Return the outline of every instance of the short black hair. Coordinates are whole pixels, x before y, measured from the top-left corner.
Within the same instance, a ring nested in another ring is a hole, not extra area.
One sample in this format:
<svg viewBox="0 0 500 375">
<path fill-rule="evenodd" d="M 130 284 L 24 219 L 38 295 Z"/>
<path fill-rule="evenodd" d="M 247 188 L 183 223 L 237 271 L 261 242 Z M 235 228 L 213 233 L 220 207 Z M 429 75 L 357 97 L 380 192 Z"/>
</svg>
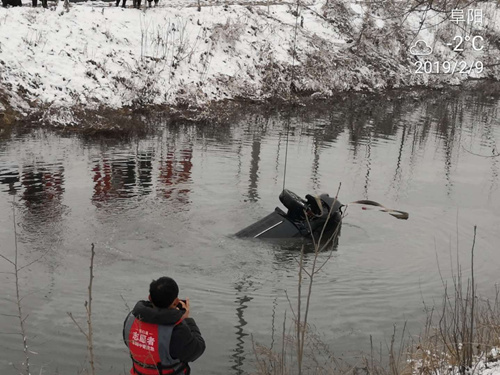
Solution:
<svg viewBox="0 0 500 375">
<path fill-rule="evenodd" d="M 151 282 L 149 291 L 152 303 L 159 308 L 168 308 L 178 296 L 179 290 L 177 283 L 171 278 L 165 276 Z"/>
</svg>

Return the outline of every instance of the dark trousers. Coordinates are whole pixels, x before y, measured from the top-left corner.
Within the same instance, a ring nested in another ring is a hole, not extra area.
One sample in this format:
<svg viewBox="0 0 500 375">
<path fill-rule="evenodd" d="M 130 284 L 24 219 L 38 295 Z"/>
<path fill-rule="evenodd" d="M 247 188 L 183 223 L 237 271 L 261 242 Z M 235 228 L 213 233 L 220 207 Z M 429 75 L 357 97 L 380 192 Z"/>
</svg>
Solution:
<svg viewBox="0 0 500 375">
<path fill-rule="evenodd" d="M 46 8 L 48 7 L 47 0 L 42 0 L 42 5 L 45 9 Z M 36 0 L 32 0 L 32 5 L 33 7 L 37 7 L 37 5 L 38 1 Z"/>
<path fill-rule="evenodd" d="M 2 3 L 3 7 L 7 7 L 8 5 L 15 6 L 22 6 L 22 4 L 21 0 L 2 0 Z"/>
<path fill-rule="evenodd" d="M 140 9 L 142 1 L 143 0 L 133 0 L 133 7 L 139 9 Z M 122 0 L 122 7 L 125 8 L 126 4 L 126 0 Z M 149 5 L 150 8 L 152 5 L 153 0 L 147 0 Z M 156 5 L 157 7 L 159 0 L 154 0 L 155 7 Z M 119 6 L 120 0 L 116 0 L 116 6 Z M 32 0 L 35 1 L 37 0 Z"/>
</svg>

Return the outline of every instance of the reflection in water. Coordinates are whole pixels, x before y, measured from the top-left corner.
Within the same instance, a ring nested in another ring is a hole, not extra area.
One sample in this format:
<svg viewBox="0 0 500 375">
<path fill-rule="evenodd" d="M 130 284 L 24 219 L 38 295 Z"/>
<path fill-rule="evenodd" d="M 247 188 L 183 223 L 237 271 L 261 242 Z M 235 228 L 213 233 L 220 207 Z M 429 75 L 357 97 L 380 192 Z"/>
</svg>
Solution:
<svg viewBox="0 0 500 375">
<path fill-rule="evenodd" d="M 111 204 L 115 201 L 123 201 L 150 195 L 154 190 L 157 196 L 171 200 L 175 200 L 183 204 L 189 203 L 189 198 L 193 161 L 193 149 L 192 144 L 184 144 L 180 150 L 176 150 L 175 147 L 169 147 L 169 151 L 164 154 L 162 149 L 151 146 L 144 150 L 137 149 L 131 153 L 129 149 L 125 154 L 119 150 L 107 153 L 94 160 L 92 169 L 93 177 L 93 191 L 92 200 L 93 204 L 99 207 L 104 203 Z"/>
<path fill-rule="evenodd" d="M 314 156 L 313 161 L 311 178 L 313 186 L 312 186 L 315 191 L 318 191 L 320 186 L 319 178 L 318 173 L 319 168 L 320 146 L 317 138 L 315 136 L 313 144 L 313 152 Z"/>
<path fill-rule="evenodd" d="M 440 115 L 437 128 L 438 134 L 443 138 L 444 158 L 444 174 L 446 179 L 447 195 L 450 197 L 453 185 L 451 176 L 451 172 L 453 161 L 453 153 L 454 145 L 456 144 L 455 135 L 457 127 L 461 127 L 463 121 L 457 121 L 457 114 L 456 109 L 454 106 L 450 109 L 447 107 Z M 461 115 L 459 119 L 463 119 Z"/>
<path fill-rule="evenodd" d="M 283 135 L 281 131 L 279 134 L 278 141 L 276 149 L 275 169 L 275 173 L 273 179 L 275 183 L 276 185 L 278 181 L 279 172 L 280 160 L 280 153 L 282 137 Z"/>
<path fill-rule="evenodd" d="M 136 152 L 135 154 L 125 155 L 110 155 L 96 160 L 92 169 L 93 174 L 94 190 L 92 198 L 92 202 L 98 206 L 103 203 L 118 199 L 123 199 L 132 198 L 141 195 L 146 195 L 151 192 L 152 186 L 153 152 Z"/>
<path fill-rule="evenodd" d="M 273 300 L 273 303 L 271 321 L 272 326 L 271 327 L 271 340 L 270 349 L 271 351 L 274 349 L 275 339 L 276 330 L 275 326 L 276 320 L 276 311 L 278 304 L 278 300 L 276 296 Z M 285 316 L 285 322 L 286 320 L 286 314 Z"/>
<path fill-rule="evenodd" d="M 366 172 L 365 176 L 364 193 L 364 198 L 367 199 L 369 198 L 369 191 L 368 193 L 370 180 L 371 162 L 371 155 L 372 141 L 372 137 L 370 136 L 366 146 Z"/>
<path fill-rule="evenodd" d="M 249 180 L 248 197 L 251 202 L 255 202 L 259 200 L 258 190 L 259 166 L 261 148 L 261 144 L 260 135 L 255 135 L 252 143 L 251 160 L 250 165 Z"/>
<path fill-rule="evenodd" d="M 235 302 L 237 303 L 236 311 L 237 323 L 234 327 L 236 328 L 236 347 L 234 350 L 234 354 L 230 356 L 233 358 L 234 365 L 230 367 L 234 370 L 234 373 L 240 375 L 244 373 L 243 368 L 244 362 L 246 358 L 245 355 L 245 343 L 244 338 L 249 334 L 244 332 L 243 328 L 247 325 L 247 321 L 244 318 L 244 310 L 248 308 L 248 303 L 254 298 L 247 295 L 248 290 L 252 287 L 253 283 L 247 276 L 246 278 L 237 282 L 235 286 L 238 295 Z"/>
<path fill-rule="evenodd" d="M 407 136 L 407 125 L 408 124 L 404 123 L 400 143 L 398 150 L 396 165 L 394 174 L 391 185 L 395 188 L 397 192 L 399 192 L 399 188 L 401 184 L 403 172 L 402 169 L 402 164 L 403 154 L 405 143 Z M 368 195 L 364 198 L 368 199 Z"/>
<path fill-rule="evenodd" d="M 38 212 L 42 215 L 46 215 L 50 218 L 53 208 L 52 201 L 56 205 L 60 203 L 64 190 L 64 168 L 62 164 L 56 165 L 45 164 L 43 167 L 27 166 L 23 167 L 22 180 L 22 184 L 24 188 L 23 197 L 26 206 L 34 212 Z"/>
<path fill-rule="evenodd" d="M 192 146 L 186 149 L 181 149 L 178 153 L 174 151 L 167 152 L 166 159 L 160 160 L 158 181 L 161 194 L 164 198 L 171 199 L 175 198 L 178 202 L 186 204 L 189 203 L 189 194 L 191 190 L 189 187 L 191 178 L 191 171 L 193 164 L 192 160 L 193 154 Z"/>
<path fill-rule="evenodd" d="M 10 166 L 0 167 L 0 184 L 7 185 L 5 189 L 2 189 L 2 191 L 7 192 L 12 195 L 16 193 L 20 188 L 19 182 L 20 180 L 18 167 L 13 165 L 14 166 Z"/>
<path fill-rule="evenodd" d="M 154 154 L 153 151 L 148 151 L 144 152 L 139 152 L 137 157 L 138 161 L 139 181 L 138 180 L 139 194 L 142 195 L 146 195 L 151 192 L 152 182 L 152 174 L 153 164 L 152 162 Z"/>
<path fill-rule="evenodd" d="M 491 151 L 491 155 L 487 155 L 489 156 L 498 155 L 498 150 L 495 137 L 494 130 L 494 126 L 492 126 L 492 120 L 488 121 L 488 116 L 483 117 L 485 124 L 483 134 L 484 138 L 483 142 Z M 491 169 L 492 183 L 490 186 L 488 196 L 491 201 L 492 194 L 498 189 L 499 168 L 498 165 L 500 157 L 491 157 Z"/>
<path fill-rule="evenodd" d="M 155 189 L 158 196 L 184 204 L 189 202 L 189 196 L 192 184 L 193 141 L 220 146 L 236 145 L 235 149 L 224 148 L 237 155 L 237 180 L 246 174 L 241 171 L 246 150 L 250 156 L 246 195 L 250 202 L 260 201 L 259 187 L 264 180 L 274 179 L 275 184 L 283 177 L 279 172 L 284 163 L 283 152 L 287 116 L 291 116 L 290 138 L 292 142 L 305 137 L 311 138 L 310 180 L 314 191 L 320 192 L 324 183 L 321 179 L 323 171 L 331 165 L 337 165 L 338 161 L 322 155 L 334 148 L 344 134 L 348 140 L 350 153 L 347 162 L 358 165 L 364 170 L 364 181 L 360 182 L 364 198 L 369 198 L 374 192 L 370 190 L 377 151 L 387 143 L 397 145 L 397 149 L 391 148 L 387 158 L 393 167 L 387 188 L 392 191 L 396 200 L 407 193 L 407 183 L 423 155 L 422 151 L 431 140 L 441 149 L 443 174 L 448 197 L 453 192 L 453 175 L 461 147 L 464 127 L 471 131 L 471 135 L 480 135 L 494 147 L 497 106 L 464 96 L 437 98 L 426 100 L 417 100 L 410 98 L 400 98 L 382 101 L 376 97 L 354 97 L 341 102 L 331 104 L 327 109 L 296 109 L 278 114 L 251 116 L 232 126 L 207 126 L 188 125 L 168 127 L 166 132 L 168 141 L 167 151 L 163 151 L 164 141 L 160 149 L 150 143 L 146 150 L 116 154 L 107 154 L 95 162 L 93 169 L 94 177 L 93 203 L 148 195 Z M 268 154 L 267 148 L 269 144 L 275 144 L 275 173 L 270 176 L 264 175 L 267 171 L 262 169 L 263 156 Z M 498 189 L 498 160 L 491 160 L 490 192 Z M 277 135 L 276 142 L 268 142 L 267 137 Z M 252 145 L 249 149 L 244 144 Z"/>
<path fill-rule="evenodd" d="M 112 169 L 110 164 L 107 159 L 103 159 L 103 160 L 96 162 L 93 168 L 92 167 L 94 186 L 94 193 L 92 199 L 93 203 L 100 202 L 104 202 L 109 200 L 113 196 L 116 189 L 113 185 L 112 181 L 116 182 L 117 179 L 112 177 Z"/>
<path fill-rule="evenodd" d="M 37 165 L 27 165 L 22 168 L 21 180 L 22 190 L 20 200 L 24 207 L 20 209 L 19 223 L 23 229 L 24 237 L 29 237 L 28 241 L 34 241 L 29 248 L 31 250 L 39 250 L 45 252 L 56 247 L 61 239 L 63 231 L 62 218 L 67 208 L 63 203 L 65 176 L 65 171 L 64 167 L 61 163 L 49 164 L 38 163 Z"/>
<path fill-rule="evenodd" d="M 94 193 L 91 201 L 98 206 L 101 203 L 116 199 L 130 198 L 136 195 L 134 191 L 136 186 L 136 160 L 134 156 L 130 156 L 126 158 L 117 158 L 113 160 L 106 158 L 96 161 L 92 170 L 93 174 L 94 188 Z"/>
</svg>

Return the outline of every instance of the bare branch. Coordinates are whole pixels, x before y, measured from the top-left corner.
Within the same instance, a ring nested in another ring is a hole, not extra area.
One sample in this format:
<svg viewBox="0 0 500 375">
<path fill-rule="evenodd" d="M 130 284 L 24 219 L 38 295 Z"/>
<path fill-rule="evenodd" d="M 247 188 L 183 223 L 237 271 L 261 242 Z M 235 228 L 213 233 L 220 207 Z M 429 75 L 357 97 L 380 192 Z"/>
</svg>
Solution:
<svg viewBox="0 0 500 375">
<path fill-rule="evenodd" d="M 69 316 L 80 331 L 88 340 L 88 336 L 87 334 L 82 328 L 78 322 L 76 321 L 71 312 L 67 312 L 68 316 Z"/>
<path fill-rule="evenodd" d="M 23 320 L 22 305 L 22 299 L 20 296 L 19 269 L 18 266 L 18 250 L 17 231 L 16 216 L 15 207 L 16 209 L 15 200 L 15 195 L 13 198 L 12 210 L 13 216 L 14 238 L 14 251 L 15 249 L 14 258 L 14 262 L 12 263 L 14 267 L 15 279 L 16 298 L 18 311 L 18 316 L 20 327 L 20 333 L 23 339 L 23 349 L 25 356 L 25 369 L 27 374 L 30 374 L 29 356 L 28 343 L 27 336 L 24 323 L 25 323 L 25 317 Z"/>
<path fill-rule="evenodd" d="M 127 302 L 121 293 L 120 296 L 128 310 L 129 311 L 131 311 L 131 309 Z"/>
<path fill-rule="evenodd" d="M 19 268 L 18 271 L 20 271 L 24 269 L 37 262 L 47 255 L 50 250 L 50 249 L 46 251 L 40 256 L 34 260 Z"/>
<path fill-rule="evenodd" d="M 12 261 L 6 257 L 4 255 L 0 254 L 0 257 L 7 261 L 8 262 L 12 265 L 15 266 L 15 262 Z"/>
<path fill-rule="evenodd" d="M 91 261 L 89 269 L 90 269 L 90 279 L 88 289 L 88 299 L 87 314 L 88 336 L 87 336 L 89 356 L 90 356 L 91 374 L 95 375 L 94 357 L 93 346 L 93 336 L 92 319 L 91 321 L 92 313 L 92 289 L 93 281 L 94 275 L 93 277 L 94 255 L 95 257 L 94 242 L 91 245 Z"/>
<path fill-rule="evenodd" d="M 493 155 L 484 155 L 475 153 L 467 149 L 462 145 L 462 148 L 467 152 L 473 155 L 485 158 L 492 158 L 499 157 L 500 155 L 500 153 L 495 153 L 493 149 L 492 154 Z"/>
<path fill-rule="evenodd" d="M 295 310 L 294 312 L 293 306 L 290 299 L 288 294 L 286 290 L 285 289 L 285 294 L 291 310 L 293 315 L 294 319 L 296 319 Z"/>
<path fill-rule="evenodd" d="M 10 314 L 0 313 L 0 316 L 13 317 L 18 317 L 18 315 L 12 314 Z"/>
</svg>

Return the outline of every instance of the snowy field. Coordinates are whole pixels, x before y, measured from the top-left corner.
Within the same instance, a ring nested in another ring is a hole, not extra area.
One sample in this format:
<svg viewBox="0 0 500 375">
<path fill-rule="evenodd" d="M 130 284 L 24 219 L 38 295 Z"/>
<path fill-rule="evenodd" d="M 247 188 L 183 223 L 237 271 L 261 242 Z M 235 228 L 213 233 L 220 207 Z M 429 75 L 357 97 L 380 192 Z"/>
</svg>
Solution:
<svg viewBox="0 0 500 375">
<path fill-rule="evenodd" d="M 482 25 L 454 25 L 441 14 L 430 11 L 395 17 L 392 11 L 362 2 L 302 2 L 298 16 L 294 3 L 253 1 L 234 3 L 201 1 L 201 12 L 197 8 L 197 1 L 160 1 L 158 7 L 147 8 L 143 0 L 141 11 L 132 7 L 132 0 L 128 0 L 126 8 L 116 7 L 114 2 L 92 2 L 72 3 L 67 11 L 61 3 L 49 2 L 49 9 L 33 8 L 24 0 L 24 7 L 0 8 L 0 103 L 23 113 L 39 110 L 79 107 L 88 108 L 134 108 L 155 105 L 199 107 L 214 101 L 242 98 L 257 100 L 288 96 L 292 75 L 295 89 L 303 94 L 326 97 L 341 91 L 375 90 L 421 85 L 457 84 L 468 78 L 500 78 L 498 43 L 498 32 L 500 28 L 500 13 L 494 4 L 481 3 L 483 14 Z M 418 40 L 432 47 L 436 68 L 443 70 L 438 64 L 448 61 L 448 66 L 462 62 L 467 65 L 466 73 L 459 73 L 460 64 L 454 73 L 420 74 L 414 62 L 419 59 L 408 52 Z M 466 43 L 464 52 L 453 51 L 456 35 L 466 36 L 472 33 L 482 36 L 479 52 Z M 485 67 L 480 70 L 473 65 L 479 61 Z"/>
</svg>

